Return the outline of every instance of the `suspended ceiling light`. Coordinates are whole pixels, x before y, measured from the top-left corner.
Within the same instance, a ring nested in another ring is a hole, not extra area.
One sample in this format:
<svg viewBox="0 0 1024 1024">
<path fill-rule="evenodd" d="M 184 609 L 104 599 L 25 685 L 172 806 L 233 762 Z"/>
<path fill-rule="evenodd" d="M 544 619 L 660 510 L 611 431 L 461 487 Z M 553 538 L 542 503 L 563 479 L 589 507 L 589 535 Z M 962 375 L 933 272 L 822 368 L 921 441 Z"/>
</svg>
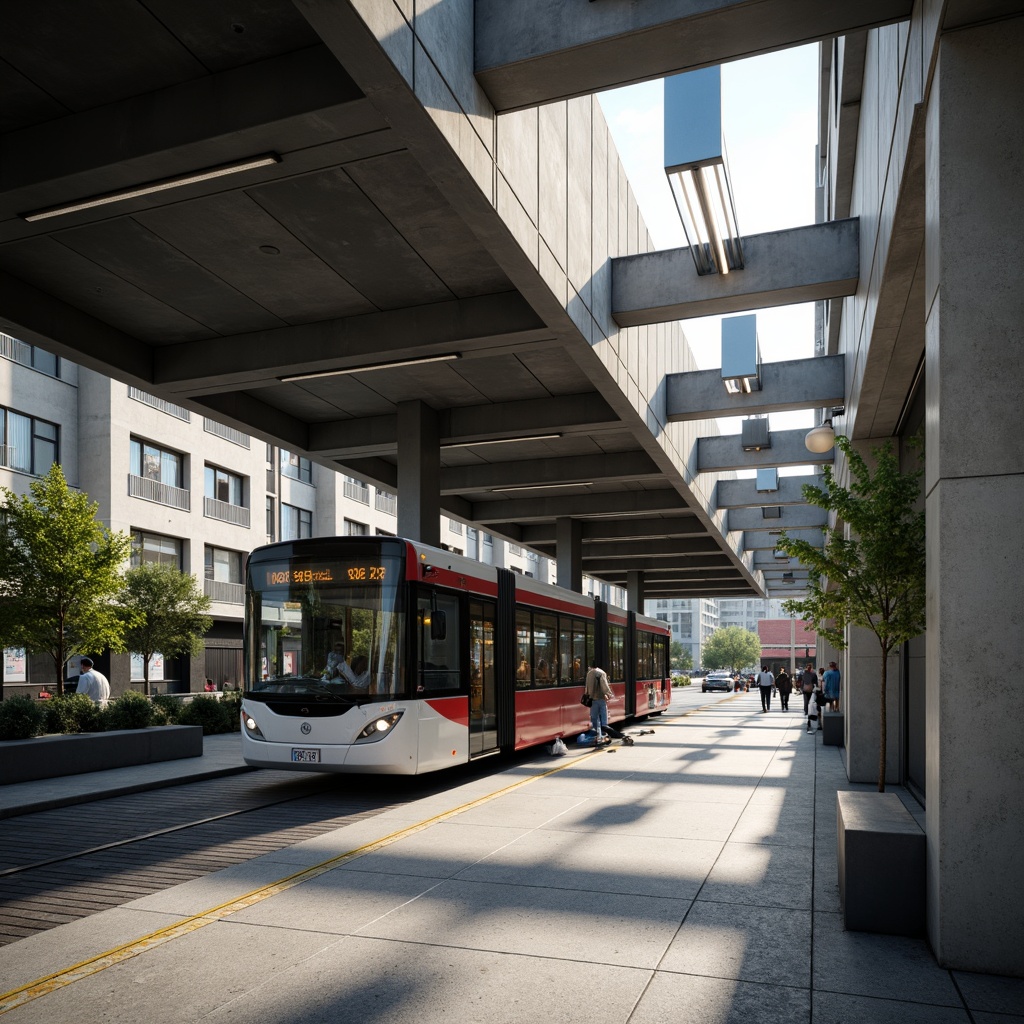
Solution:
<svg viewBox="0 0 1024 1024">
<path fill-rule="evenodd" d="M 461 353 L 450 353 L 442 355 L 427 356 L 403 360 L 359 365 L 350 367 L 280 376 L 278 379 L 282 382 L 293 382 L 324 377 L 355 374 L 437 362 L 451 361 L 461 359 Z"/>
<path fill-rule="evenodd" d="M 743 266 L 743 257 L 728 170 L 726 149 L 721 129 L 721 88 L 720 67 L 714 66 L 664 79 L 664 137 L 665 169 L 699 276 L 714 273 L 726 274 Z"/>
<path fill-rule="evenodd" d="M 482 440 L 454 442 L 448 442 L 441 445 L 442 449 L 458 448 L 511 443 L 557 439 L 562 437 L 562 433 L 553 433 L 549 434 L 528 435 Z"/>
<path fill-rule="evenodd" d="M 573 482 L 571 483 L 549 483 L 529 485 L 522 485 L 499 487 L 492 488 L 492 490 L 508 492 L 547 489 L 581 487 L 586 487 L 593 486 L 593 482 Z"/>
<path fill-rule="evenodd" d="M 281 158 L 277 154 L 269 153 L 255 157 L 138 185 L 132 187 L 26 213 L 20 215 L 28 223 L 94 208 L 167 190 L 279 163 Z"/>
</svg>

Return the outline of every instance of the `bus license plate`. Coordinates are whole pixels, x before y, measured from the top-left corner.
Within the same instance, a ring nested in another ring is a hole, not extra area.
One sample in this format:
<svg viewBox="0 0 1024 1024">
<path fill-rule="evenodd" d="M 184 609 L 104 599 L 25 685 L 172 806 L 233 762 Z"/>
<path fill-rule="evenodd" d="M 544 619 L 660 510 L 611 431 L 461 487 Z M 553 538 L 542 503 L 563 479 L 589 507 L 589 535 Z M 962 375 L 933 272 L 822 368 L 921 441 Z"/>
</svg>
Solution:
<svg viewBox="0 0 1024 1024">
<path fill-rule="evenodd" d="M 291 758 L 292 762 L 301 763 L 320 763 L 320 748 L 292 748 L 291 753 Z"/>
</svg>

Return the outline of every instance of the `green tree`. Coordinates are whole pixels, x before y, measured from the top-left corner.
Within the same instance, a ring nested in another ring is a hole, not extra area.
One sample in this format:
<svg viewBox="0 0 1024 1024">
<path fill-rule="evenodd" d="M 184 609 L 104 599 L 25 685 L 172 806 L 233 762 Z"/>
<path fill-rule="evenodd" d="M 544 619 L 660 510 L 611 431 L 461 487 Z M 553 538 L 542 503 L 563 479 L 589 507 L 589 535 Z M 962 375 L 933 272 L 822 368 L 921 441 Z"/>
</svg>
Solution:
<svg viewBox="0 0 1024 1024">
<path fill-rule="evenodd" d="M 730 668 L 734 673 L 746 666 L 759 664 L 761 652 L 760 640 L 757 634 L 737 626 L 721 627 L 713 633 L 705 644 L 702 653 L 703 667 L 711 669 Z"/>
<path fill-rule="evenodd" d="M 925 513 L 920 497 L 921 469 L 902 474 L 890 442 L 871 451 L 875 464 L 873 471 L 845 436 L 836 436 L 836 446 L 848 459 L 851 481 L 849 488 L 838 485 L 830 466 L 824 468 L 824 488 L 805 484 L 802 494 L 809 503 L 835 513 L 838 522 L 849 527 L 849 539 L 838 529 L 827 531 L 823 549 L 781 535 L 778 547 L 811 568 L 807 597 L 787 601 L 784 607 L 810 621 L 819 634 L 839 650 L 847 646 L 847 625 L 870 629 L 878 640 L 881 655 L 880 710 L 879 791 L 884 791 L 887 735 L 886 697 L 888 656 L 906 642 L 923 633 L 925 626 Z"/>
<path fill-rule="evenodd" d="M 673 671 L 689 671 L 693 666 L 692 652 L 688 647 L 684 647 L 682 643 L 678 641 L 673 641 L 670 645 L 670 666 Z"/>
<path fill-rule="evenodd" d="M 145 562 L 128 570 L 124 580 L 124 588 L 118 601 L 124 627 L 124 640 L 128 650 L 142 655 L 144 662 L 144 683 L 146 696 L 150 693 L 150 660 L 156 651 L 168 656 L 187 654 L 196 656 L 203 650 L 203 637 L 212 624 L 212 618 L 206 614 L 211 604 L 210 598 L 201 592 L 195 577 L 170 564 Z"/>
<path fill-rule="evenodd" d="M 121 569 L 130 549 L 129 535 L 110 531 L 96 519 L 97 503 L 90 502 L 86 494 L 69 489 L 61 467 L 55 463 L 46 476 L 31 483 L 30 494 L 18 496 L 5 487 L 0 492 L 0 646 L 21 647 L 30 653 L 46 653 L 53 659 L 58 693 L 64 693 L 64 667 L 71 656 L 110 650 L 123 651 L 122 624 L 113 601 L 122 586 Z"/>
</svg>

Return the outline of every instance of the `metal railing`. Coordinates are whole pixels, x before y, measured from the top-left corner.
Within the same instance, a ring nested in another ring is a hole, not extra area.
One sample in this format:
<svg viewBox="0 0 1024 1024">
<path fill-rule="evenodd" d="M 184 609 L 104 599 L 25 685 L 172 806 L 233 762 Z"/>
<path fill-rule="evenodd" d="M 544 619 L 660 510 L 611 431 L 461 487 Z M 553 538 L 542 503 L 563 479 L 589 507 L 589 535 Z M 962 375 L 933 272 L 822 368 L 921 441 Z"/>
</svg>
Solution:
<svg viewBox="0 0 1024 1024">
<path fill-rule="evenodd" d="M 187 409 L 128 385 L 127 392 L 129 398 L 149 406 L 186 422 L 190 422 L 190 413 Z"/>
<path fill-rule="evenodd" d="M 514 544 L 510 542 L 508 545 L 508 550 L 510 554 L 519 556 L 523 554 L 523 549 L 519 544 Z"/>
<path fill-rule="evenodd" d="M 393 516 L 397 516 L 397 497 L 396 495 L 386 491 L 377 490 L 375 496 L 375 506 L 376 510 Z"/>
<path fill-rule="evenodd" d="M 0 468 L 13 469 L 22 468 L 17 465 L 17 447 L 10 445 L 0 445 Z"/>
<path fill-rule="evenodd" d="M 364 483 L 350 479 L 345 479 L 343 483 L 343 492 L 345 497 L 359 502 L 365 504 L 369 505 L 369 487 Z"/>
<path fill-rule="evenodd" d="M 229 604 L 244 604 L 245 588 L 243 584 L 225 582 L 209 579 L 204 579 L 204 592 L 212 601 Z"/>
<path fill-rule="evenodd" d="M 28 366 L 32 366 L 32 346 L 27 343 L 6 334 L 0 333 L 0 356 Z"/>
<path fill-rule="evenodd" d="M 204 516 L 249 529 L 250 524 L 250 512 L 248 508 L 204 496 Z"/>
<path fill-rule="evenodd" d="M 217 421 L 204 417 L 204 430 L 210 433 L 225 439 L 239 446 L 249 449 L 251 444 L 249 435 L 235 428 L 222 424 Z"/>
<path fill-rule="evenodd" d="M 449 532 L 459 535 L 463 534 L 463 528 L 462 524 L 454 520 L 449 519 Z"/>
<path fill-rule="evenodd" d="M 187 511 L 190 511 L 190 494 L 188 490 L 169 485 L 147 478 L 129 474 L 128 479 L 128 490 L 129 496 L 140 498 Z"/>
</svg>

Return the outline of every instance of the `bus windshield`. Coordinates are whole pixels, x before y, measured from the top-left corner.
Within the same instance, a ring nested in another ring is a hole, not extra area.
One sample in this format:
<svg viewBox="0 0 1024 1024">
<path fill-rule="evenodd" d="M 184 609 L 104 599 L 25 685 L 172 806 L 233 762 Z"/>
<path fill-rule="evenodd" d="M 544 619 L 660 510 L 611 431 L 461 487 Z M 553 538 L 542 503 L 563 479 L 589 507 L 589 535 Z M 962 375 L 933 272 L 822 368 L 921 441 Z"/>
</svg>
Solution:
<svg viewBox="0 0 1024 1024">
<path fill-rule="evenodd" d="M 317 557 L 304 554 L 250 561 L 247 582 L 247 638 L 249 661 L 247 692 L 252 695 L 336 696 L 348 699 L 404 696 L 403 645 L 406 621 L 398 599 L 402 591 L 403 558 L 378 551 L 372 556 Z"/>
</svg>

